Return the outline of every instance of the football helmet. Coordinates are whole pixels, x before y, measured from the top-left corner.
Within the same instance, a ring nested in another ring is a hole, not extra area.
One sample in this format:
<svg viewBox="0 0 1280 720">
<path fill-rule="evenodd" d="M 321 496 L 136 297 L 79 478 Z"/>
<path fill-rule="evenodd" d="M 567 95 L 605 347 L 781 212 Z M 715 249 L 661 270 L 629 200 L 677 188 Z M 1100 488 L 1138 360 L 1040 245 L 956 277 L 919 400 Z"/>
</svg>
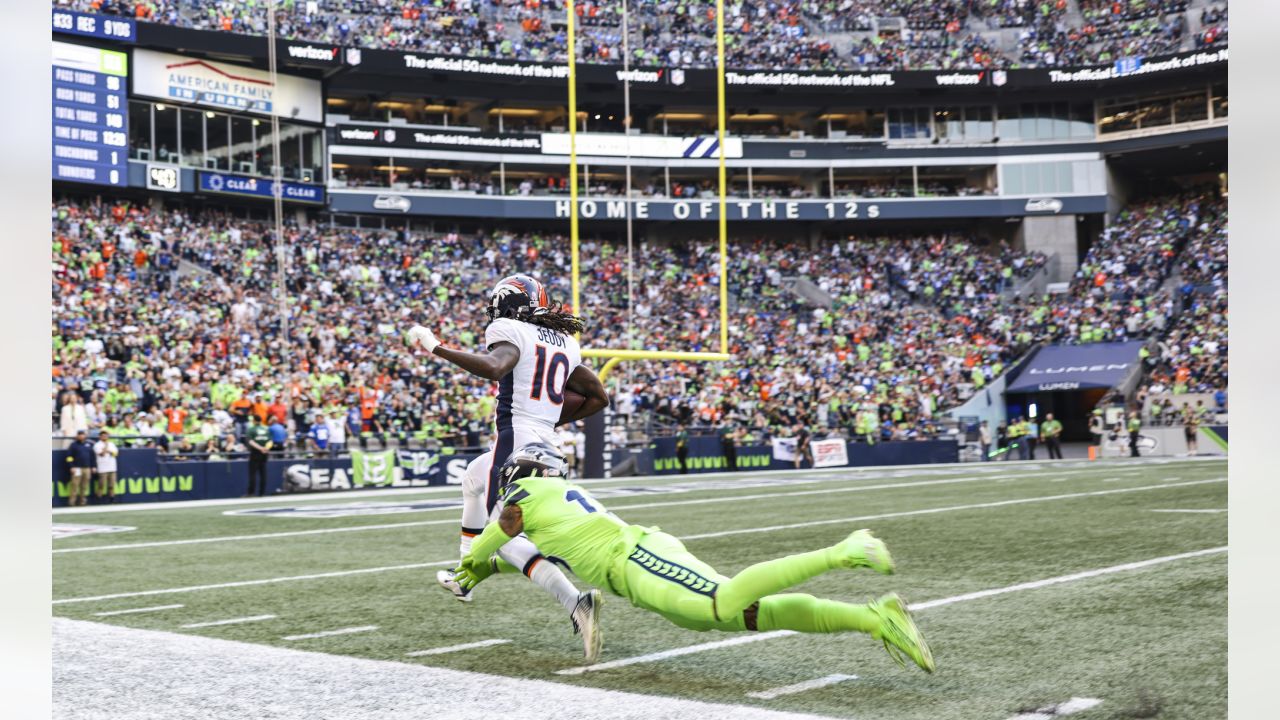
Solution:
<svg viewBox="0 0 1280 720">
<path fill-rule="evenodd" d="M 486 312 L 490 319 L 508 318 L 525 321 L 535 316 L 544 314 L 550 311 L 550 305 L 545 288 L 540 282 L 531 276 L 523 274 L 517 274 L 502 279 L 491 292 Z"/>
<path fill-rule="evenodd" d="M 517 480 L 536 475 L 540 476 L 565 477 L 567 470 L 567 463 L 560 451 L 548 444 L 539 442 L 525 445 L 514 451 L 499 470 L 499 497 L 505 496 L 512 483 Z"/>
</svg>

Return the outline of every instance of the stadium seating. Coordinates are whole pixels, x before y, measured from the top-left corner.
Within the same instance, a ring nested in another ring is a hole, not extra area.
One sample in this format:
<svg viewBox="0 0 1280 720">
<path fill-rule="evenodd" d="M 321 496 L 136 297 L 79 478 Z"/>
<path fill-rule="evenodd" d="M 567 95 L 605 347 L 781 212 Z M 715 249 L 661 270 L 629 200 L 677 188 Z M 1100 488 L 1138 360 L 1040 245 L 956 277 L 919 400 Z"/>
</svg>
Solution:
<svg viewBox="0 0 1280 720">
<path fill-rule="evenodd" d="M 949 0 L 927 3 L 898 0 L 746 0 L 726 5 L 726 64 L 741 69 L 943 69 L 1071 66 L 1109 63 L 1120 57 L 1147 56 L 1227 44 L 1227 5 L 1188 5 L 1187 0 Z M 298 0 L 280 5 L 276 30 L 283 37 L 353 46 L 535 61 L 562 61 L 566 55 L 565 6 L 562 0 L 453 0 L 431 3 L 414 0 Z M 715 63 L 714 5 L 683 0 L 637 0 L 629 5 L 629 47 L 633 64 L 678 67 L 713 67 Z M 262 35 L 266 32 L 265 4 L 218 0 L 53 0 L 53 7 L 135 17 L 141 20 L 200 29 Z M 620 3 L 577 2 L 579 58 L 587 62 L 620 64 L 623 51 Z M 901 27 L 885 22 L 901 18 Z"/>
<path fill-rule="evenodd" d="M 441 337 L 466 348 L 483 344 L 482 298 L 501 275 L 524 270 L 545 279 L 554 298 L 568 300 L 568 242 L 560 235 L 500 232 L 476 236 L 339 228 L 316 222 L 287 226 L 290 344 L 279 336 L 275 257 L 268 225 L 215 211 L 155 210 L 123 201 L 97 203 L 60 199 L 53 204 L 54 429 L 68 389 L 90 396 L 91 422 L 126 434 L 178 436 L 176 447 L 206 448 L 229 428 L 228 404 L 249 392 L 265 405 L 294 391 L 302 399 L 288 411 L 303 432 L 317 411 L 339 419 L 366 400 L 386 434 L 419 438 L 482 429 L 490 410 L 489 386 L 443 364 L 428 373 L 402 349 L 397 334 L 419 320 L 438 327 Z M 617 408 L 629 417 L 743 425 L 758 440 L 801 423 L 858 429 L 858 413 L 870 410 L 879 423 L 865 430 L 883 437 L 928 435 L 938 414 L 970 397 L 1036 343 L 1161 338 L 1155 370 L 1194 390 L 1226 385 L 1225 202 L 1199 192 L 1135 202 L 1094 244 L 1068 294 L 1026 300 L 1008 291 L 1043 265 L 1046 258 L 958 234 L 850 238 L 818 247 L 760 239 L 735 239 L 729 267 L 733 365 L 635 363 L 624 366 L 627 405 Z M 625 248 L 615 243 L 587 240 L 582 243 L 584 346 L 709 350 L 718 349 L 717 256 L 710 241 L 637 247 L 633 305 L 628 313 Z M 1186 284 L 1208 288 L 1175 303 L 1169 274 L 1176 269 Z M 797 277 L 813 284 L 831 303 L 815 303 L 788 289 Z"/>
</svg>

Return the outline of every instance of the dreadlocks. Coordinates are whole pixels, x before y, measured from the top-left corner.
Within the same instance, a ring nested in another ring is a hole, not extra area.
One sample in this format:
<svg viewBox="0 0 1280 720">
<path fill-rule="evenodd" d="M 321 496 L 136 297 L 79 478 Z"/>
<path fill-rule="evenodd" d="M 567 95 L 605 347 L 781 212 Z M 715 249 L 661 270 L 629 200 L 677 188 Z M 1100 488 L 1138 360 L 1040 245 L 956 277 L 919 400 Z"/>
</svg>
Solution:
<svg viewBox="0 0 1280 720">
<path fill-rule="evenodd" d="M 564 311 L 562 303 L 557 303 L 554 307 L 549 309 L 546 313 L 535 315 L 530 319 L 531 323 L 568 335 L 577 335 L 583 332 L 585 326 L 583 320 L 579 317 Z"/>
</svg>

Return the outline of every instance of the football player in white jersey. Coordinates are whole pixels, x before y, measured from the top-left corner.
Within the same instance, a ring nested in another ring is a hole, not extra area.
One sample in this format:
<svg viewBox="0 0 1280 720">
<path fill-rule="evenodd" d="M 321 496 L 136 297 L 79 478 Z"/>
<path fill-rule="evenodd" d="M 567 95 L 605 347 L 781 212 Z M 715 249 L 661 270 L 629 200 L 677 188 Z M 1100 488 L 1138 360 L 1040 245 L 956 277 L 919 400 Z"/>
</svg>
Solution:
<svg viewBox="0 0 1280 720">
<path fill-rule="evenodd" d="M 529 275 L 512 275 L 501 280 L 491 292 L 486 312 L 491 321 L 485 332 L 486 352 L 475 353 L 444 347 L 431 330 L 419 325 L 412 328 L 405 337 L 410 347 L 444 359 L 475 375 L 498 383 L 494 447 L 469 464 L 463 478 L 463 506 L 460 551 L 462 558 L 469 554 L 472 541 L 488 523 L 497 520 L 499 471 L 514 450 L 534 442 L 558 447 L 555 425 L 584 418 L 606 408 L 610 402 L 602 383 L 590 369 L 582 365 L 579 346 L 575 336 L 583 330 L 582 320 L 550 304 L 543 285 Z M 596 661 L 601 644 L 598 617 L 601 596 L 598 590 L 580 593 L 553 562 L 547 561 L 527 538 L 520 537 L 505 546 L 498 556 L 558 600 L 570 614 L 574 632 L 582 634 L 588 663 Z M 461 601 L 471 601 L 472 595 L 455 581 L 451 569 L 438 572 L 437 581 Z M 564 403 L 567 389 L 586 399 L 565 417 Z"/>
</svg>

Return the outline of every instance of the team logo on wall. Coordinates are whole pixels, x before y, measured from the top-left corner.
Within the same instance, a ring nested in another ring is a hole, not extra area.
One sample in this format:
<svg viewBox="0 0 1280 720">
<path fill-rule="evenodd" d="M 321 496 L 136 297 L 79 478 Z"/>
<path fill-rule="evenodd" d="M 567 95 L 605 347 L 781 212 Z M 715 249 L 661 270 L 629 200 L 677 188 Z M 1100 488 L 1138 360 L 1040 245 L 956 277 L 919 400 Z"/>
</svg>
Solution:
<svg viewBox="0 0 1280 720">
<path fill-rule="evenodd" d="M 385 129 L 383 133 L 384 142 L 389 144 L 395 142 L 397 135 L 396 130 L 392 129 Z"/>
<path fill-rule="evenodd" d="M 52 539 L 61 539 L 83 535 L 105 533 L 113 533 L 133 531 L 136 527 L 80 524 L 54 523 L 52 527 Z"/>
<path fill-rule="evenodd" d="M 353 48 L 347 48 L 345 54 L 346 63 L 353 66 L 361 64 L 362 60 L 362 54 L 361 49 L 352 47 Z"/>
<path fill-rule="evenodd" d="M 1007 71 L 1003 70 L 996 70 L 992 72 L 992 84 L 997 87 L 1003 86 L 1007 84 L 1008 78 Z"/>
<path fill-rule="evenodd" d="M 682 68 L 676 68 L 671 70 L 670 76 L 671 84 L 679 86 L 685 84 L 685 70 Z"/>
</svg>

